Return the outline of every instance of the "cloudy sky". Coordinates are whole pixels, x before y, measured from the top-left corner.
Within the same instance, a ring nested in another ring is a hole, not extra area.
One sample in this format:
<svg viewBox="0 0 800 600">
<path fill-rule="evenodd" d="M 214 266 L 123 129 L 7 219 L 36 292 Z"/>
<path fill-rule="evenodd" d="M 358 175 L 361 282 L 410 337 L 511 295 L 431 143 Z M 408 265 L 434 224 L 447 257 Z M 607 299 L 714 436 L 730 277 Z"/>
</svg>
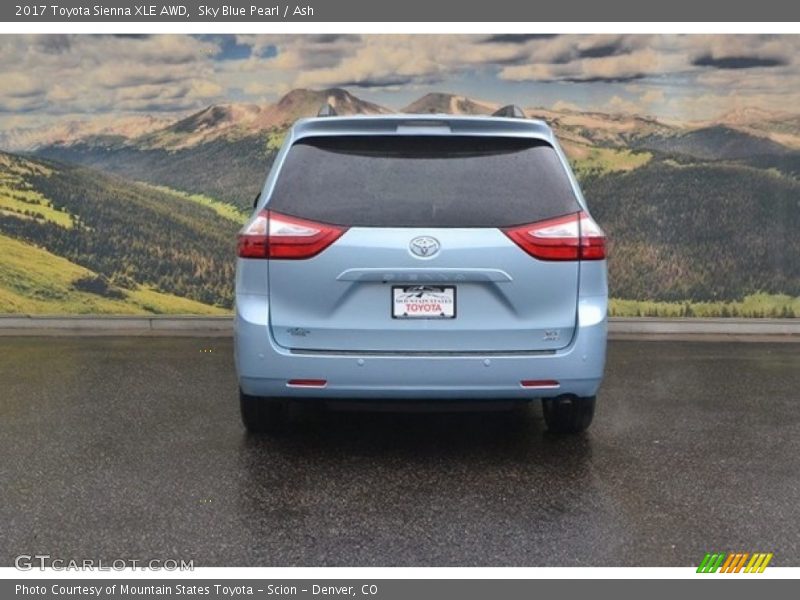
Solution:
<svg viewBox="0 0 800 600">
<path fill-rule="evenodd" d="M 632 112 L 686 120 L 708 119 L 733 109 L 748 107 L 794 111 L 800 106 L 799 36 L 751 35 L 495 35 L 228 35 L 188 36 L 176 35 L 128 36 L 84 35 L 0 35 L 0 128 L 43 124 L 58 119 L 137 113 L 180 113 L 220 102 L 272 102 L 293 87 L 344 87 L 363 98 L 397 109 L 428 91 L 447 91 L 495 102 L 513 102 L 526 107 L 570 107 L 616 112 Z"/>
</svg>

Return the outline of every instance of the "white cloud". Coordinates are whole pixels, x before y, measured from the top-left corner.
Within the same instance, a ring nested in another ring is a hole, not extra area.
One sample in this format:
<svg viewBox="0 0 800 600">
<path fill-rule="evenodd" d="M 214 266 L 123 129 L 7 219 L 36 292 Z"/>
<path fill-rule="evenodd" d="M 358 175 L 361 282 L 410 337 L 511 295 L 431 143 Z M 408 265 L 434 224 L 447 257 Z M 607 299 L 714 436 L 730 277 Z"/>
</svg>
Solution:
<svg viewBox="0 0 800 600">
<path fill-rule="evenodd" d="M 0 36 L 0 108 L 4 124 L 22 114 L 37 114 L 44 118 L 70 114 L 112 114 L 116 111 L 166 112 L 200 108 L 212 102 L 269 101 L 297 86 L 315 88 L 342 85 L 355 89 L 401 91 L 439 89 L 447 91 L 469 82 L 486 82 L 485 100 L 500 100 L 543 85 L 557 85 L 558 97 L 546 100 L 550 103 L 645 113 L 712 114 L 734 104 L 795 109 L 792 103 L 800 92 L 800 68 L 794 60 L 800 50 L 800 36 L 718 35 L 565 35 L 557 36 L 413 35 L 236 35 L 236 43 L 250 46 L 250 57 L 237 60 L 221 60 L 222 38 L 165 35 L 130 37 L 82 35 Z M 470 89 L 481 89 L 477 83 L 471 83 Z"/>
<path fill-rule="evenodd" d="M 613 113 L 636 113 L 640 111 L 641 105 L 637 102 L 625 99 L 619 96 L 615 95 L 602 107 L 607 111 Z"/>
<path fill-rule="evenodd" d="M 665 97 L 665 92 L 661 89 L 650 89 L 645 92 L 641 95 L 640 100 L 643 104 L 653 104 L 658 103 L 663 101 Z"/>
<path fill-rule="evenodd" d="M 563 100 L 559 100 L 552 104 L 552 109 L 556 111 L 580 111 L 581 107 L 575 103 L 569 102 Z"/>
<path fill-rule="evenodd" d="M 0 36 L 0 111 L 11 112 L 30 110 L 42 111 L 52 114 L 97 114 L 139 105 L 144 110 L 151 108 L 151 104 L 136 101 L 159 98 L 177 100 L 172 107 L 168 102 L 155 108 L 159 110 L 180 109 L 192 104 L 199 106 L 213 97 L 225 93 L 220 85 L 213 81 L 214 68 L 210 56 L 216 45 L 187 36 L 155 36 L 140 38 L 105 36 Z M 27 101 L 14 100 L 25 96 Z M 179 88 L 187 91 L 178 94 Z"/>
</svg>

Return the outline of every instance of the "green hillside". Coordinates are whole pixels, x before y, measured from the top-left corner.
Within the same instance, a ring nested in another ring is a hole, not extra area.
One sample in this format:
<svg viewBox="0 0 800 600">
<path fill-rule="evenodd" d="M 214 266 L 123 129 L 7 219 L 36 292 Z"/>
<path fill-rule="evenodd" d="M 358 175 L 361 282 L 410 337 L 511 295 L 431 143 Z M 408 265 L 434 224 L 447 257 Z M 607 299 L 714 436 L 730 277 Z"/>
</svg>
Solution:
<svg viewBox="0 0 800 600">
<path fill-rule="evenodd" d="M 613 297 L 629 300 L 676 302 L 689 301 L 738 301 L 750 294 L 763 293 L 800 295 L 799 250 L 797 199 L 800 195 L 800 185 L 794 178 L 771 169 L 722 162 L 698 162 L 684 157 L 681 163 L 653 158 L 650 154 L 603 148 L 587 148 L 585 154 L 573 161 L 594 215 L 611 236 L 610 280 Z M 180 193 L 148 188 L 148 193 L 158 193 L 180 198 Z M 253 176 L 252 194 L 261 185 L 254 172 Z M 259 161 L 261 171 L 267 168 L 271 156 Z M 189 185 L 170 174 L 175 186 Z M 175 174 L 180 168 L 163 168 L 163 173 Z M 156 180 L 161 176 L 153 171 L 149 180 Z M 188 148 L 180 152 L 192 153 L 195 149 Z M 134 175 L 130 162 L 126 169 Z M 187 181 L 192 176 L 182 172 Z"/>
<path fill-rule="evenodd" d="M 0 214 L 10 215 L 41 222 L 49 221 L 66 228 L 71 228 L 73 224 L 72 216 L 65 212 L 55 209 L 50 201 L 34 188 L 27 178 L 35 175 L 48 177 L 53 171 L 42 164 L 0 153 Z"/>
<path fill-rule="evenodd" d="M 676 134 L 655 134 L 637 139 L 632 143 L 636 147 L 659 151 L 668 154 L 681 154 L 704 160 L 744 159 L 760 155 L 778 156 L 788 152 L 787 148 L 767 138 L 753 135 L 725 126 L 713 126 Z"/>
<path fill-rule="evenodd" d="M 672 131 L 652 131 L 635 138 L 637 149 L 609 147 L 574 142 L 564 143 L 594 215 L 610 236 L 610 283 L 616 314 L 735 314 L 787 316 L 794 312 L 795 298 L 800 297 L 800 238 L 796 233 L 800 224 L 798 152 L 778 151 L 773 143 L 759 138 L 757 149 L 765 154 L 742 158 L 742 147 L 753 147 L 751 136 L 717 126 L 679 135 Z M 168 189 L 131 184 L 128 191 L 142 201 L 194 203 L 194 210 L 207 209 L 228 220 L 240 222 L 261 185 L 275 155 L 275 147 L 268 147 L 268 139 L 279 135 L 277 131 L 250 136 L 222 137 L 177 149 L 87 142 L 42 149 L 43 154 L 90 165 Z M 137 270 L 142 281 L 157 282 L 161 289 L 209 303 L 230 306 L 233 261 L 218 244 L 232 244 L 233 225 L 225 237 L 211 233 L 203 248 L 197 248 L 189 262 L 170 273 L 151 260 Z M 107 249 L 97 247 L 98 256 L 64 254 L 102 273 L 113 273 L 121 257 L 107 258 Z M 185 274 L 212 256 L 226 266 L 228 281 L 209 275 L 208 284 Z M 64 167 L 61 174 L 69 173 L 69 185 L 81 190 L 81 169 Z M 36 175 L 35 189 L 55 199 L 44 175 Z M 75 212 L 72 202 L 53 202 L 53 210 Z M 147 235 L 157 240 L 164 235 L 151 227 Z M 67 251 L 51 241 L 56 254 Z M 116 213 L 122 223 L 129 217 Z"/>
<path fill-rule="evenodd" d="M 800 182 L 778 173 L 739 165 L 707 163 L 677 165 L 663 161 L 650 163 L 632 171 L 591 178 L 583 183 L 593 214 L 610 237 L 610 283 L 612 296 L 631 300 L 686 301 L 732 301 L 759 292 L 800 296 L 800 239 L 797 233 L 800 222 Z"/>
<path fill-rule="evenodd" d="M 565 145 L 565 151 L 569 157 L 572 168 L 578 180 L 585 180 L 593 176 L 605 175 L 610 173 L 630 171 L 644 166 L 653 158 L 649 152 L 636 152 L 626 149 L 622 149 L 575 145 Z"/>
<path fill-rule="evenodd" d="M 249 216 L 251 207 L 245 209 L 241 209 L 229 203 L 220 201 L 202 194 L 192 194 L 169 188 L 165 186 L 159 186 L 150 184 L 142 183 L 142 185 L 146 185 L 159 192 L 172 195 L 182 200 L 190 201 L 209 208 L 222 218 L 238 223 L 243 225 Z"/>
<path fill-rule="evenodd" d="M 67 163 L 79 164 L 99 169 L 131 179 L 169 187 L 194 194 L 202 194 L 244 208 L 251 208 L 253 199 L 263 184 L 276 153 L 274 144 L 270 145 L 271 136 L 267 132 L 250 136 L 238 137 L 233 139 L 222 137 L 188 147 L 173 149 L 143 145 L 117 144 L 107 144 L 97 141 L 80 142 L 65 146 L 59 145 L 42 148 L 36 153 L 40 156 Z"/>
<path fill-rule="evenodd" d="M 0 153 L 0 179 L 8 189 L 0 188 L 0 231 L 5 237 L 32 244 L 91 272 L 84 273 L 76 289 L 110 300 L 131 300 L 132 306 L 122 312 L 141 310 L 152 312 L 207 312 L 210 307 L 231 308 L 234 270 L 235 234 L 241 225 L 241 214 L 230 206 L 228 210 L 207 198 L 199 199 L 133 182 L 85 168 L 26 158 Z M 22 190 L 33 199 L 29 212 L 42 211 L 42 206 L 69 220 L 51 218 L 46 214 L 35 218 L 1 200 Z M 7 281 L 3 285 L 10 303 L 22 292 Z M 63 310 L 74 311 L 68 297 Z M 195 302 L 175 304 L 181 297 Z M 21 297 L 35 300 L 37 296 L 23 293 Z M 170 295 L 170 302 L 153 293 Z M 152 311 L 144 305 L 152 300 Z M 4 258 L 4 268 L 10 268 Z"/>
<path fill-rule="evenodd" d="M 695 317 L 706 318 L 710 317 L 767 318 L 800 318 L 800 297 L 794 297 L 783 294 L 773 294 L 757 293 L 749 295 L 738 301 L 689 301 L 677 302 L 626 300 L 615 298 L 610 299 L 609 314 L 613 316 L 638 317 Z"/>
<path fill-rule="evenodd" d="M 0 313 L 59 314 L 227 314 L 227 310 L 136 285 L 131 289 L 125 289 L 114 286 L 94 287 L 104 279 L 96 273 L 33 245 L 0 234 Z"/>
</svg>

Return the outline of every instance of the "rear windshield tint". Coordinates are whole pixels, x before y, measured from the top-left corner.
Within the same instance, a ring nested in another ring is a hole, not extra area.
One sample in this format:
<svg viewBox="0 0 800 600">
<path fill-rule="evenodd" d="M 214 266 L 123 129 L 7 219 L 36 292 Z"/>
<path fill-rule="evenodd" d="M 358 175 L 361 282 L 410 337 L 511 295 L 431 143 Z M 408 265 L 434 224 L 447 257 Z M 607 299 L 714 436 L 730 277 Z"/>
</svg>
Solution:
<svg viewBox="0 0 800 600">
<path fill-rule="evenodd" d="M 564 169 L 554 149 L 544 142 L 528 139 L 452 136 L 344 136 L 302 139 L 293 145 L 278 177 L 268 208 L 290 215 L 338 225 L 376 227 L 499 227 L 533 222 L 577 211 L 579 207 Z"/>
</svg>

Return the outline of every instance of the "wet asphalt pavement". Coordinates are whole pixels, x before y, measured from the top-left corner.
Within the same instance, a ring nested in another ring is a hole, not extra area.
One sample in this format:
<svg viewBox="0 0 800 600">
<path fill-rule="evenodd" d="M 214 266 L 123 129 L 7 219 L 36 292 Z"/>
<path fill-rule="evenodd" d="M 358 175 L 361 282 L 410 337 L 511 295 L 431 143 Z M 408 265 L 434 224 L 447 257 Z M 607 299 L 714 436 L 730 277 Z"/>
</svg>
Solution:
<svg viewBox="0 0 800 600">
<path fill-rule="evenodd" d="M 301 410 L 294 433 L 278 439 L 248 437 L 240 426 L 230 338 L 0 338 L 0 566 L 11 566 L 17 554 L 47 553 L 63 558 L 193 559 L 196 566 L 439 566 L 462 565 L 552 566 L 695 566 L 706 551 L 774 551 L 773 566 L 800 566 L 800 346 L 794 344 L 642 342 L 611 342 L 606 378 L 592 429 L 581 437 L 556 437 L 545 432 L 540 407 L 508 413 L 409 414 Z"/>
</svg>

